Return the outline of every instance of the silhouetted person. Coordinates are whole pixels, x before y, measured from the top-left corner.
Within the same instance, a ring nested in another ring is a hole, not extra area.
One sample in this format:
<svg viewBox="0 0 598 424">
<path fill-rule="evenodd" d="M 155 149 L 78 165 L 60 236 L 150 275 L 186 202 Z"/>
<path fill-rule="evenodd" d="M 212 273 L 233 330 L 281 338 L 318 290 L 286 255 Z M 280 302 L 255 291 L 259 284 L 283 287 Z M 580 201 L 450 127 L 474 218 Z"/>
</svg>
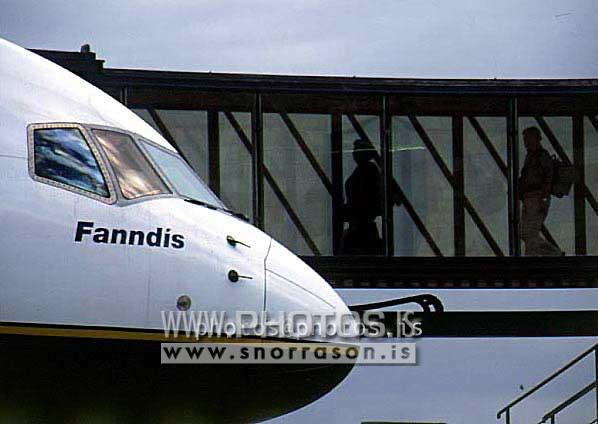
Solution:
<svg viewBox="0 0 598 424">
<path fill-rule="evenodd" d="M 525 244 L 525 256 L 559 255 L 563 254 L 558 247 L 544 238 L 540 232 L 549 210 L 552 187 L 553 171 L 552 157 L 541 145 L 541 131 L 536 127 L 528 127 L 523 132 L 524 143 L 527 153 L 519 181 L 519 189 L 521 200 L 523 204 L 521 216 L 521 236 Z"/>
<path fill-rule="evenodd" d="M 341 245 L 341 254 L 354 255 L 379 255 L 384 253 L 384 246 L 379 234 L 375 219 L 382 214 L 382 199 L 380 170 L 375 162 L 376 152 L 370 142 L 358 139 L 354 144 L 353 157 L 357 166 L 345 183 L 346 203 L 343 210 L 343 221 L 349 223 L 348 229 L 344 232 Z"/>
</svg>

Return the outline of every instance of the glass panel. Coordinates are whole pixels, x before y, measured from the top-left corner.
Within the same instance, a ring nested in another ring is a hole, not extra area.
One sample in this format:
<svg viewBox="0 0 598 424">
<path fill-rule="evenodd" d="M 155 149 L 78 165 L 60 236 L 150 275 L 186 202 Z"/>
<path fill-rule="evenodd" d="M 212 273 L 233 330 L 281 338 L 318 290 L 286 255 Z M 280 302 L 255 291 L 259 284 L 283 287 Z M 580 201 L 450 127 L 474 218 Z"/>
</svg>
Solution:
<svg viewBox="0 0 598 424">
<path fill-rule="evenodd" d="M 592 121 L 587 117 L 584 118 L 584 142 L 585 164 L 585 177 L 586 185 L 596 199 L 598 196 L 598 116 L 594 115 Z M 598 214 L 586 199 L 586 227 L 587 253 L 590 255 L 598 255 Z"/>
<path fill-rule="evenodd" d="M 293 222 L 289 213 L 281 203 L 267 178 L 265 182 L 265 230 L 296 253 L 310 255 L 318 253 L 328 255 L 332 253 L 332 198 L 316 169 L 320 169 L 326 179 L 330 181 L 330 115 L 289 114 L 287 123 L 279 113 L 265 113 L 263 117 L 264 139 L 264 164 L 273 177 L 274 183 L 280 190 L 288 203 L 288 207 L 296 214 L 298 222 Z M 308 159 L 308 155 L 313 156 L 317 164 L 315 167 Z M 301 224 L 305 228 L 305 235 L 298 229 Z M 316 249 L 310 247 L 309 239 Z"/>
<path fill-rule="evenodd" d="M 444 255 L 452 255 L 454 251 L 453 210 L 453 190 L 407 116 L 394 116 L 392 120 L 392 152 L 393 176 L 403 191 L 434 241 Z M 409 256 L 425 256 L 433 253 L 410 217 L 407 213 L 397 213 L 397 209 L 404 209 L 403 205 L 395 206 L 394 240 L 395 254 Z M 448 167 L 452 170 L 452 160 L 449 154 L 452 150 L 452 121 L 450 117 L 416 117 Z"/>
<path fill-rule="evenodd" d="M 123 196 L 128 199 L 134 199 L 145 196 L 164 194 L 170 192 L 141 151 L 132 138 L 125 134 L 113 131 L 99 130 L 94 130 L 94 134 L 97 138 L 104 150 L 116 174 Z"/>
<path fill-rule="evenodd" d="M 503 252 L 507 254 L 509 250 L 508 243 L 508 191 L 506 174 L 502 172 L 506 168 L 507 123 L 505 117 L 473 117 L 469 119 L 464 119 L 464 182 L 465 194 Z M 470 215 L 466 211 L 466 256 L 496 256 Z M 497 154 L 500 159 L 500 165 L 492 156 L 490 149 Z M 483 142 L 483 138 L 490 142 L 487 147 Z"/>
<path fill-rule="evenodd" d="M 490 245 L 472 218 L 470 214 L 466 212 L 465 215 L 466 237 L 466 256 L 495 256 L 495 255 Z"/>
<path fill-rule="evenodd" d="M 382 216 L 383 199 L 381 170 L 379 164 L 380 152 L 380 121 L 378 116 L 364 115 L 354 115 L 350 117 L 345 115 L 342 119 L 343 174 L 344 184 L 344 208 L 343 212 L 344 226 L 341 244 L 341 254 L 354 255 L 381 255 L 385 254 L 384 244 L 381 236 L 382 232 Z M 367 136 L 365 140 L 361 131 Z"/>
<path fill-rule="evenodd" d="M 560 250 L 568 254 L 574 254 L 575 250 L 574 239 L 574 201 L 573 190 L 570 195 L 562 198 L 558 198 L 554 196 L 550 196 L 550 206 L 544 224 L 556 242 Z M 570 160 L 573 158 L 572 149 L 572 117 L 545 117 L 544 119 L 548 127 Z M 523 167 L 527 153 L 524 145 L 523 132 L 526 128 L 535 127 L 539 129 L 541 133 L 541 145 L 548 152 L 550 156 L 554 155 L 558 156 L 550 141 L 547 133 L 541 127 L 536 119 L 531 117 L 521 117 L 519 121 L 520 141 L 519 146 L 520 166 Z M 545 243 L 540 239 L 541 244 L 539 249 L 532 248 L 532 255 L 547 254 L 541 252 L 548 252 L 548 247 L 545 249 L 541 246 Z M 525 243 L 523 246 L 525 253 Z"/>
<path fill-rule="evenodd" d="M 109 197 L 108 189 L 98 163 L 81 132 L 75 128 L 42 129 L 34 131 L 34 147 L 35 175 L 75 187 L 103 197 Z"/>
<path fill-rule="evenodd" d="M 452 118 L 445 116 L 419 116 L 416 117 L 418 121 L 423 127 L 426 133 L 432 141 L 436 150 L 438 151 L 442 159 L 449 169 L 453 170 L 452 142 L 453 138 L 452 129 Z"/>
<path fill-rule="evenodd" d="M 224 112 L 219 114 L 219 120 L 220 196 L 224 203 L 234 210 L 243 214 L 253 221 L 253 192 L 252 175 L 253 171 L 251 149 L 251 113 L 235 112 L 231 114 L 239 125 L 243 135 L 238 134 Z M 248 143 L 247 147 L 242 139 Z"/>
<path fill-rule="evenodd" d="M 144 141 L 144 145 L 157 165 L 180 195 L 212 204 L 218 206 L 223 206 L 220 201 L 199 178 L 177 153 L 166 151 L 166 150 Z"/>
<path fill-rule="evenodd" d="M 159 133 L 161 133 L 158 127 L 148 111 L 145 109 L 130 109 L 150 125 Z"/>
<path fill-rule="evenodd" d="M 180 152 L 184 158 L 191 166 L 203 181 L 208 181 L 209 177 L 208 134 L 207 115 L 207 111 L 183 110 L 158 110 L 157 113 L 170 133 L 176 143 L 176 147 Z"/>
<path fill-rule="evenodd" d="M 394 252 L 395 256 L 434 256 L 434 253 L 430 246 L 421 233 L 413 223 L 411 218 L 404 207 L 394 207 L 393 209 L 395 232 L 394 246 L 395 250 Z M 400 238 L 397 238 L 397 234 L 400 234 Z"/>
<path fill-rule="evenodd" d="M 297 254 L 312 255 L 314 254 L 297 228 L 290 216 L 288 212 L 279 200 L 273 190 L 270 184 L 264 183 L 264 205 L 267 217 L 266 224 L 266 232 L 279 242 L 289 249 Z"/>
</svg>

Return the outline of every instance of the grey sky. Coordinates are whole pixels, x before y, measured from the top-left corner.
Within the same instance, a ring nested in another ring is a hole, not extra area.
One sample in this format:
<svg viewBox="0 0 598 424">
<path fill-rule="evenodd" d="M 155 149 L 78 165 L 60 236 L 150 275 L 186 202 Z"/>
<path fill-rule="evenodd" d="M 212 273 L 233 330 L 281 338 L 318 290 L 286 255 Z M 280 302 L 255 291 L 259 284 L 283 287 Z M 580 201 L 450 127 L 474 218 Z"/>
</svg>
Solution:
<svg viewBox="0 0 598 424">
<path fill-rule="evenodd" d="M 110 0 L 0 0 L 0 35 L 26 47 L 77 50 L 82 43 L 89 42 L 110 67 L 125 67 L 228 72 L 416 77 L 598 77 L 598 2 L 591 0 L 427 0 L 341 1 L 240 0 L 224 1 L 189 0 L 169 1 L 133 0 L 128 1 Z"/>
<path fill-rule="evenodd" d="M 592 345 L 592 340 L 579 338 L 557 339 L 522 339 L 499 338 L 495 339 L 424 339 L 417 342 L 418 366 L 358 366 L 334 391 L 307 407 L 277 419 L 271 420 L 272 424 L 293 423 L 348 423 L 355 424 L 365 421 L 437 422 L 455 424 L 470 424 L 505 423 L 495 419 L 497 411 L 523 393 L 519 386 L 529 389 Z M 548 411 L 592 381 L 594 362 L 591 356 L 579 363 L 515 409 L 511 418 L 515 424 L 534 424 Z M 582 424 L 591 422 L 595 409 L 595 397 L 589 394 L 558 417 L 558 424 Z"/>
<path fill-rule="evenodd" d="M 88 42 L 109 67 L 253 73 L 455 78 L 459 77 L 508 78 L 557 77 L 567 78 L 598 77 L 598 0 L 475 0 L 313 1 L 261 0 L 246 1 L 54 0 L 0 0 L 0 36 L 28 48 L 78 50 L 81 44 Z M 358 422 L 363 419 L 434 421 L 470 424 L 493 423 L 495 411 L 519 394 L 519 383 L 528 388 L 596 341 L 588 339 L 431 339 L 419 342 L 420 365 L 413 367 L 359 367 L 337 389 L 315 403 L 274 422 Z M 518 291 L 469 291 L 439 292 L 451 310 L 596 309 L 598 298 L 596 291 Z M 583 364 L 556 387 L 532 400 L 518 422 L 529 422 L 583 386 L 590 378 L 593 364 Z M 343 291 L 348 302 L 360 302 L 411 294 L 405 291 Z M 569 422 L 588 422 L 594 406 L 586 399 Z"/>
</svg>

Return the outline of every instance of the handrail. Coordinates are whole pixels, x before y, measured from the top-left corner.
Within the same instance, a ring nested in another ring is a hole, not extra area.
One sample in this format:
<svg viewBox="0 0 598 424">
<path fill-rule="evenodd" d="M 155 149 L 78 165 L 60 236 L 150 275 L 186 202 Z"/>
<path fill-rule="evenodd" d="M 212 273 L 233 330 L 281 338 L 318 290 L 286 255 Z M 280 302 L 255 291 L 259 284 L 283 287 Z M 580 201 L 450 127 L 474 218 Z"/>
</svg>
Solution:
<svg viewBox="0 0 598 424">
<path fill-rule="evenodd" d="M 562 403 L 546 414 L 538 424 L 544 424 L 547 420 L 552 419 L 559 413 L 573 403 L 597 387 L 597 383 L 598 382 L 594 381 Z"/>
<path fill-rule="evenodd" d="M 444 307 L 440 299 L 433 295 L 429 294 L 421 294 L 423 295 L 410 296 L 378 302 L 374 302 L 362 304 L 349 305 L 349 310 L 360 312 L 387 307 L 407 304 L 412 303 L 416 303 L 422 308 L 424 312 L 435 312 L 444 312 Z"/>
<path fill-rule="evenodd" d="M 508 412 L 511 408 L 525 399 L 537 391 L 558 376 L 570 368 L 578 362 L 593 352 L 596 352 L 598 355 L 598 343 L 590 348 L 579 355 L 564 366 L 542 381 L 525 393 L 501 409 L 497 414 L 497 419 L 500 419 L 503 413 Z"/>
</svg>

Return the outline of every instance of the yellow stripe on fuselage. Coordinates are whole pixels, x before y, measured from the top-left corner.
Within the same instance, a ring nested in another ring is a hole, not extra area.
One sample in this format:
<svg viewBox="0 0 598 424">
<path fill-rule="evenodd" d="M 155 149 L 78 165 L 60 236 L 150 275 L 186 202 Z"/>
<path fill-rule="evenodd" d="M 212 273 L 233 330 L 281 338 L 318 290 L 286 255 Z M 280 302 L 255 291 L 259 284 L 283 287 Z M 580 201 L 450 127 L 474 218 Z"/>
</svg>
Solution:
<svg viewBox="0 0 598 424">
<path fill-rule="evenodd" d="M 188 338 L 185 333 L 180 332 L 176 337 L 170 334 L 167 338 L 163 332 L 134 329 L 91 328 L 78 327 L 74 328 L 55 326 L 43 326 L 2 324 L 0 327 L 0 335 L 12 335 L 35 336 L 77 338 L 85 338 L 146 341 L 209 343 L 245 343 L 249 342 L 256 343 L 270 343 L 278 341 L 273 339 L 253 338 L 248 337 L 204 336 L 197 338 L 191 334 Z M 279 339 L 278 342 L 284 342 Z"/>
</svg>

